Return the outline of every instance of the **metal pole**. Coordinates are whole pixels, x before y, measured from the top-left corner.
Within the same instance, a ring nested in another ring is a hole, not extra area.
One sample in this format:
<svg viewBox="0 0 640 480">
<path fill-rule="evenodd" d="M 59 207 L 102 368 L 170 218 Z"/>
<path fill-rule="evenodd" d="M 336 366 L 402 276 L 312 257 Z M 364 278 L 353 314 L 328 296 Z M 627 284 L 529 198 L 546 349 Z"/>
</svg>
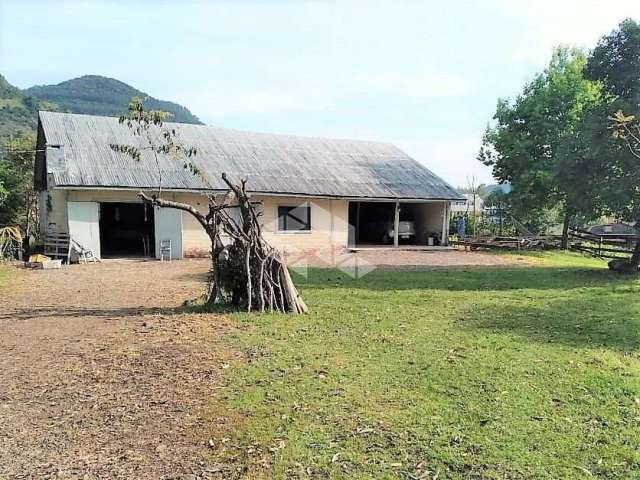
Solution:
<svg viewBox="0 0 640 480">
<path fill-rule="evenodd" d="M 399 220 L 400 206 L 399 202 L 396 202 L 395 205 L 394 229 L 394 247 L 398 249 L 399 243 L 399 234 L 398 236 L 399 228 Z"/>
<path fill-rule="evenodd" d="M 448 223 L 449 216 L 448 207 L 448 203 L 444 201 L 443 208 L 443 221 L 442 226 L 441 243 L 440 241 L 441 246 L 446 246 L 448 243 Z"/>
</svg>

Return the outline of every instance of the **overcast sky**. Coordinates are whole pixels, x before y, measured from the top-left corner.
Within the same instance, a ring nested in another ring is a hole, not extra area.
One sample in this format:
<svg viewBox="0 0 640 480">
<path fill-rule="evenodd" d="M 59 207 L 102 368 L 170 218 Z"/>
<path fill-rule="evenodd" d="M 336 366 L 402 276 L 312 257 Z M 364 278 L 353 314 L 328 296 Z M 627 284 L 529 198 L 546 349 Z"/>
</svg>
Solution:
<svg viewBox="0 0 640 480">
<path fill-rule="evenodd" d="M 511 97 L 548 62 L 553 46 L 563 44 L 592 47 L 600 36 L 610 31 L 625 17 L 640 18 L 640 0 L 595 0 L 379 1 L 258 1 L 92 1 L 41 2 L 29 0 L 0 0 L 0 72 L 12 83 L 24 89 L 35 84 L 57 83 L 83 74 L 98 74 L 116 78 L 156 97 L 182 103 L 209 125 L 268 132 L 392 141 L 455 186 L 464 186 L 472 176 L 478 181 L 491 181 L 490 171 L 475 159 L 484 128 L 494 112 L 497 97 Z"/>
</svg>

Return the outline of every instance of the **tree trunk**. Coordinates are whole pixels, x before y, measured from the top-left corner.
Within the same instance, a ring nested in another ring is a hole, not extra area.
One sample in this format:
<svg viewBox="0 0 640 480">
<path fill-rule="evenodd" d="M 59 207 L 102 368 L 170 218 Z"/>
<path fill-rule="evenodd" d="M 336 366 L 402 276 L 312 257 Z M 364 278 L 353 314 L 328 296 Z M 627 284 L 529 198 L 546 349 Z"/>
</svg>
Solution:
<svg viewBox="0 0 640 480">
<path fill-rule="evenodd" d="M 213 197 L 209 197 L 209 214 L 205 215 L 189 204 L 166 200 L 156 196 L 150 197 L 140 191 L 139 196 L 146 203 L 161 207 L 178 209 L 189 213 L 202 225 L 211 242 L 211 269 L 205 301 L 210 306 L 219 302 L 230 302 L 233 307 L 243 308 L 247 311 L 279 311 L 300 314 L 309 311 L 295 287 L 287 269 L 285 258 L 262 238 L 259 216 L 245 189 L 245 181 L 240 185 L 233 185 L 223 173 L 223 179 L 234 193 L 237 206 L 225 202 L 217 203 Z M 242 221 L 239 225 L 228 212 L 229 208 L 239 207 L 242 215 Z M 223 245 L 220 235 L 229 236 L 231 240 Z"/>
<path fill-rule="evenodd" d="M 569 229 L 570 225 L 571 217 L 570 211 L 566 208 L 564 217 L 562 234 L 561 247 L 563 250 L 567 250 L 569 247 Z"/>
</svg>

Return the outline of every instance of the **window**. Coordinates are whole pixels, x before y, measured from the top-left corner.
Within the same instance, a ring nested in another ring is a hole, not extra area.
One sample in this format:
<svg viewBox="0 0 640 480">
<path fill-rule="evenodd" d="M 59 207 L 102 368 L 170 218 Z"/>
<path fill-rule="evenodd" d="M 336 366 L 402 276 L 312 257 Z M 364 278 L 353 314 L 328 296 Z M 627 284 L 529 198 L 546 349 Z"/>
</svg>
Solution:
<svg viewBox="0 0 640 480">
<path fill-rule="evenodd" d="M 301 205 L 299 206 L 278 206 L 278 231 L 311 231 L 311 209 L 309 205 Z"/>
</svg>

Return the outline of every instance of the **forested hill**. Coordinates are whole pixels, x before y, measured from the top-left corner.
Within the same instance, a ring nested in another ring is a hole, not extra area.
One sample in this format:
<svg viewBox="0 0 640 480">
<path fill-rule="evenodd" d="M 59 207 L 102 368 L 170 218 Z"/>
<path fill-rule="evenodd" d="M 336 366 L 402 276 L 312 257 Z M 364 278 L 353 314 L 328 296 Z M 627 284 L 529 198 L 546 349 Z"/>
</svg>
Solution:
<svg viewBox="0 0 640 480">
<path fill-rule="evenodd" d="M 76 113 L 116 116 L 126 111 L 129 100 L 135 95 L 146 99 L 145 104 L 148 108 L 166 111 L 172 114 L 171 121 L 200 124 L 203 123 L 186 108 L 176 103 L 156 99 L 120 81 L 100 76 L 86 76 L 63 82 L 57 85 L 37 86 L 22 90 L 12 85 L 0 74 L 0 139 L 19 136 L 26 133 L 34 132 L 37 125 L 37 110 L 62 111 Z"/>
<path fill-rule="evenodd" d="M 87 75 L 54 85 L 47 85 L 35 86 L 24 90 L 24 94 L 35 97 L 40 100 L 54 103 L 65 111 L 76 113 L 112 116 L 117 116 L 125 112 L 130 98 L 136 96 L 145 98 L 145 106 L 150 109 L 162 110 L 172 114 L 171 121 L 182 123 L 202 124 L 202 122 L 185 107 L 175 103 L 154 98 L 119 80 L 96 75 Z"/>
<path fill-rule="evenodd" d="M 7 82 L 4 77 L 0 74 L 0 138 L 5 138 L 9 136 L 18 136 L 34 130 L 37 124 L 37 112 L 39 109 L 46 110 L 59 110 L 58 106 L 26 94 L 16 87 Z"/>
</svg>

